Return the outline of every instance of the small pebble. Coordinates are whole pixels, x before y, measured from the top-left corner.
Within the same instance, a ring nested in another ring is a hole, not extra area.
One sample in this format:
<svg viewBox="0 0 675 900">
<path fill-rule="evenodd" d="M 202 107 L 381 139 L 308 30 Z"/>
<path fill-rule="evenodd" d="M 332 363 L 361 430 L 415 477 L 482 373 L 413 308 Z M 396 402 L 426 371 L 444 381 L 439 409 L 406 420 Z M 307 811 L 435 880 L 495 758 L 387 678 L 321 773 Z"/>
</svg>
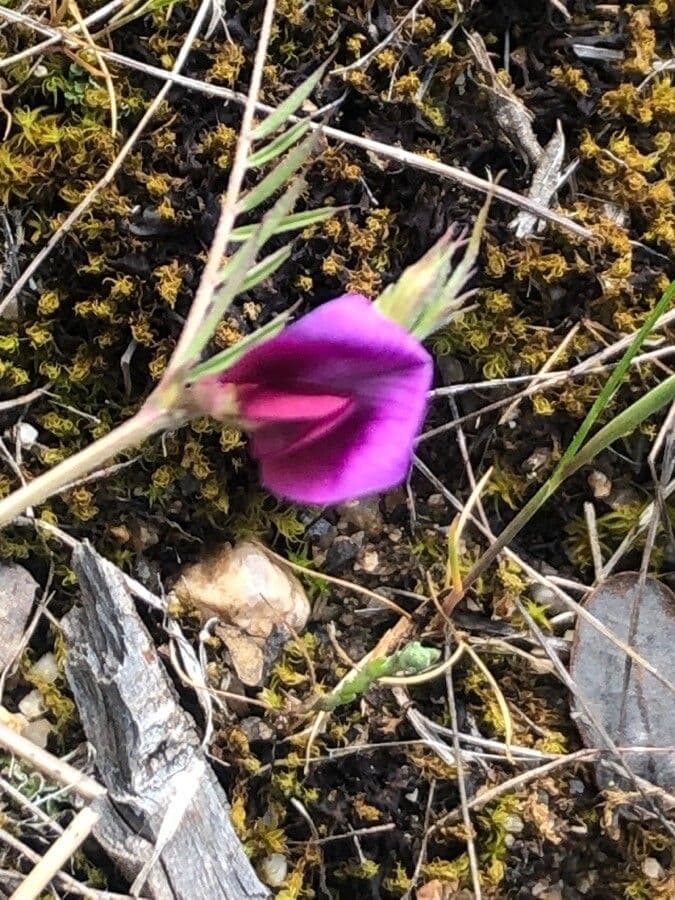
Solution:
<svg viewBox="0 0 675 900">
<path fill-rule="evenodd" d="M 376 537 L 381 534 L 383 526 L 383 519 L 380 509 L 379 498 L 371 497 L 342 504 L 338 510 L 342 519 L 354 528 L 360 531 L 364 531 L 369 537 Z"/>
<path fill-rule="evenodd" d="M 26 422 L 22 422 L 17 427 L 17 435 L 19 442 L 24 448 L 29 449 L 34 445 L 38 437 L 38 430 L 30 424 Z"/>
<path fill-rule="evenodd" d="M 508 815 L 505 820 L 504 828 L 508 833 L 515 834 L 520 834 L 524 829 L 524 822 L 518 815 Z"/>
<path fill-rule="evenodd" d="M 533 583 L 530 588 L 530 594 L 535 603 L 551 606 L 556 600 L 556 594 L 551 588 L 544 584 L 538 583 Z"/>
<path fill-rule="evenodd" d="M 250 716 L 239 721 L 239 726 L 246 736 L 249 741 L 268 741 L 272 739 L 274 735 L 273 729 L 262 719 L 254 716 Z"/>
<path fill-rule="evenodd" d="M 550 462 L 552 456 L 552 452 L 550 448 L 536 448 L 522 464 L 521 468 L 528 479 L 535 478 L 540 471 Z"/>
<path fill-rule="evenodd" d="M 397 544 L 401 541 L 403 537 L 403 533 L 401 529 L 397 528 L 391 528 L 388 533 L 389 539 L 392 543 Z"/>
<path fill-rule="evenodd" d="M 594 497 L 598 499 L 603 499 L 609 496 L 612 490 L 612 483 L 610 478 L 602 472 L 598 470 L 593 470 L 588 476 L 587 481 Z"/>
<path fill-rule="evenodd" d="M 22 732 L 22 736 L 29 740 L 34 744 L 42 749 L 46 748 L 48 743 L 49 737 L 53 730 L 53 726 L 45 719 L 38 719 L 28 724 Z"/>
<path fill-rule="evenodd" d="M 324 550 L 328 547 L 335 532 L 335 528 L 329 521 L 324 518 L 320 518 L 311 524 L 306 531 L 306 538 L 313 543 L 318 543 Z"/>
<path fill-rule="evenodd" d="M 46 711 L 42 696 L 38 690 L 34 689 L 27 694 L 18 704 L 19 710 L 27 719 L 32 721 L 41 717 Z"/>
<path fill-rule="evenodd" d="M 379 556 L 376 550 L 368 550 L 363 553 L 360 563 L 360 568 L 367 573 L 373 573 L 379 568 Z"/>
<path fill-rule="evenodd" d="M 645 876 L 651 880 L 659 880 L 663 878 L 664 874 L 663 868 L 656 858 L 652 857 L 646 857 L 642 864 L 642 870 Z"/>
<path fill-rule="evenodd" d="M 354 561 L 360 549 L 360 544 L 354 537 L 338 536 L 333 542 L 328 550 L 326 558 L 326 569 L 329 574 L 340 572 L 345 570 L 346 566 Z"/>
<path fill-rule="evenodd" d="M 259 864 L 259 873 L 262 880 L 268 885 L 273 888 L 280 887 L 286 879 L 288 872 L 288 863 L 286 857 L 280 853 L 273 853 L 264 858 Z"/>
<path fill-rule="evenodd" d="M 38 659 L 31 669 L 31 673 L 47 683 L 51 684 L 57 681 L 59 675 L 59 671 L 55 656 L 52 652 L 48 652 Z"/>
<path fill-rule="evenodd" d="M 174 593 L 181 601 L 193 603 L 205 616 L 217 616 L 225 623 L 253 637 L 267 638 L 275 627 L 286 626 L 296 632 L 302 632 L 310 613 L 310 605 L 303 587 L 294 575 L 268 555 L 262 546 L 250 541 L 241 541 L 233 547 L 227 544 L 215 548 L 198 562 L 183 569 L 174 586 Z"/>
</svg>

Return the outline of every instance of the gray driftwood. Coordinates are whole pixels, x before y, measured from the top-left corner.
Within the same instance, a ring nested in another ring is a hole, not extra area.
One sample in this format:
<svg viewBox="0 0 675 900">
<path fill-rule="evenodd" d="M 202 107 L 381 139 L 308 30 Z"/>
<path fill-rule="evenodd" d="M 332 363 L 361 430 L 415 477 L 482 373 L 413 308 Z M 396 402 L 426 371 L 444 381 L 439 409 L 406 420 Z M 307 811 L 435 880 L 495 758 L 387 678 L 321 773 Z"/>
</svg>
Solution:
<svg viewBox="0 0 675 900">
<path fill-rule="evenodd" d="M 204 756 L 194 723 L 182 707 L 149 635 L 135 609 L 119 571 L 84 544 L 73 552 L 73 565 L 81 587 L 82 601 L 62 622 L 68 645 L 67 674 L 88 740 L 96 750 L 96 768 L 109 794 L 96 802 L 102 815 L 94 835 L 127 878 L 144 882 L 136 886 L 141 896 L 165 900 L 237 900 L 269 897 L 269 892 L 259 881 L 233 829 L 226 797 Z"/>
</svg>

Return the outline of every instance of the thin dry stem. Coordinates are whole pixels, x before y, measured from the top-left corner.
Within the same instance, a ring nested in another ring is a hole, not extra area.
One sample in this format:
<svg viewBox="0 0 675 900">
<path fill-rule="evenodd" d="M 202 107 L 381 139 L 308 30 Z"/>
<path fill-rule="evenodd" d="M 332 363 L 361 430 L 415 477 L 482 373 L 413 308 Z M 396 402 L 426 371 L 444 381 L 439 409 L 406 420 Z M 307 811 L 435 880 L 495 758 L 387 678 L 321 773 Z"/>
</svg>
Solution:
<svg viewBox="0 0 675 900">
<path fill-rule="evenodd" d="M 465 838 L 470 865 L 475 900 L 481 900 L 480 876 L 469 807 L 463 759 L 459 743 L 458 730 L 458 719 L 457 708 L 454 693 L 454 684 L 451 669 L 446 676 L 448 702 L 453 732 L 452 738 L 456 761 L 458 786 L 462 816 L 466 834 Z M 508 748 L 510 754 L 510 744 Z"/>
<path fill-rule="evenodd" d="M 527 375 L 491 379 L 486 381 L 470 382 L 460 382 L 453 385 L 436 388 L 430 391 L 430 398 L 452 397 L 461 394 L 474 391 L 497 390 L 514 385 L 538 383 L 538 387 L 542 389 L 565 381 L 581 374 L 595 374 L 612 370 L 619 363 L 609 363 L 578 371 L 576 367 L 569 370 L 558 370 L 547 373 L 545 377 L 538 373 Z M 648 362 L 675 355 L 675 348 L 669 346 L 638 355 L 632 361 L 633 365 L 640 363 Z M 584 366 L 593 361 L 595 357 L 591 357 L 578 366 Z"/>
<path fill-rule="evenodd" d="M 358 147 L 382 157 L 455 181 L 470 189 L 487 195 L 491 194 L 503 201 L 586 239 L 594 238 L 594 232 L 571 219 L 509 189 L 467 171 L 388 144 L 345 132 L 338 129 L 313 123 L 312 128 L 322 127 L 322 132 L 326 138 Z M 196 90 L 209 96 L 221 97 L 241 104 L 248 101 L 241 93 L 180 75 L 175 72 L 169 73 L 161 69 L 99 47 L 99 52 L 109 60 L 158 78 L 170 84 L 175 84 Z M 0 15 L 28 26 L 41 33 L 53 36 L 56 30 L 37 22 L 30 17 L 12 10 L 0 10 Z M 273 113 L 274 108 L 266 104 L 256 103 L 255 112 Z M 293 116 L 288 121 L 299 121 L 299 117 Z M 59 31 L 59 38 L 65 38 Z M 78 42 L 70 38 L 78 47 Z"/>
<path fill-rule="evenodd" d="M 171 86 L 171 82 L 167 81 L 162 87 L 125 143 L 115 159 L 104 175 L 92 188 L 83 199 L 69 214 L 59 228 L 28 265 L 0 303 L 0 317 L 5 308 L 19 295 L 29 280 L 82 215 L 91 205 L 98 193 L 112 182 L 139 138 L 161 105 Z M 173 66 L 173 72 L 178 73 L 185 63 L 205 18 L 211 7 L 211 0 L 202 0 L 183 45 Z M 0 15 L 15 21 L 25 22 L 26 17 L 11 10 L 1 9 Z M 58 31 L 58 38 L 66 41 L 66 36 Z M 104 56 L 103 48 L 98 48 L 100 53 Z"/>
<path fill-rule="evenodd" d="M 67 763 L 49 753 L 7 727 L 4 723 L 0 723 L 0 745 L 8 752 L 13 754 L 51 779 L 60 783 L 73 790 L 86 800 L 91 800 L 106 795 L 106 789 L 96 781 Z"/>
<path fill-rule="evenodd" d="M 530 386 L 531 391 L 541 384 L 540 376 L 544 376 L 550 371 L 572 341 L 576 336 L 580 327 L 580 323 L 576 323 L 568 332 L 546 361 L 537 374 L 537 377 Z M 500 416 L 499 424 L 503 424 L 512 418 L 522 398 L 516 398 Z"/>
<path fill-rule="evenodd" d="M 602 553 L 598 534 L 596 517 L 594 504 L 587 501 L 584 505 L 584 512 L 591 551 L 596 583 L 599 583 L 602 579 L 602 572 L 603 566 Z"/>
<path fill-rule="evenodd" d="M 343 75 L 349 72 L 364 66 L 394 40 L 409 19 L 413 18 L 426 0 L 418 0 L 414 5 L 385 36 L 381 41 L 365 54 L 346 66 L 342 66 L 334 69 L 331 75 Z"/>
<path fill-rule="evenodd" d="M 62 834 L 64 830 L 58 822 L 47 815 L 41 807 L 34 803 L 19 790 L 4 778 L 0 777 L 0 791 L 4 793 L 8 796 L 20 807 L 26 810 L 39 821 L 48 828 L 58 834 Z"/>
<path fill-rule="evenodd" d="M 48 389 L 48 387 L 41 387 L 43 388 L 38 388 L 24 395 L 11 400 L 0 401 L 0 413 L 16 407 L 28 405 L 33 402 L 45 393 Z"/>
<path fill-rule="evenodd" d="M 108 462 L 114 455 L 140 443 L 150 436 L 170 426 L 180 424 L 183 419 L 162 409 L 146 404 L 137 414 L 106 435 L 10 494 L 0 502 L 0 529 L 29 508 L 43 502 L 85 474 Z"/>
<path fill-rule="evenodd" d="M 350 581 L 326 574 L 318 570 L 313 570 L 299 564 L 292 562 L 268 548 L 260 546 L 262 551 L 293 571 L 311 578 L 317 578 L 374 600 L 379 604 L 393 610 L 406 619 L 410 619 L 411 615 L 391 600 L 381 594 Z"/>
<path fill-rule="evenodd" d="M 12 894 L 10 900 L 36 900 L 44 889 L 83 842 L 89 835 L 100 818 L 100 814 L 95 810 L 87 806 L 78 813 L 65 830 L 34 867 L 27 877 Z"/>
<path fill-rule="evenodd" d="M 112 1 L 89 15 L 81 21 L 64 30 L 52 29 L 55 33 L 45 41 L 27 48 L 13 55 L 0 60 L 0 69 L 11 67 L 25 58 L 46 53 L 49 49 L 63 42 L 66 38 L 66 32 L 74 36 L 81 30 L 83 25 L 88 26 L 94 25 L 103 20 L 111 13 L 128 3 L 128 0 L 110 0 Z"/>
<path fill-rule="evenodd" d="M 597 751 L 593 749 L 577 751 L 568 755 L 559 757 L 536 768 L 528 770 L 510 778 L 496 786 L 486 789 L 468 801 L 467 806 L 469 810 L 478 809 L 495 800 L 504 794 L 523 787 L 527 784 L 542 777 L 559 768 L 594 759 L 597 755 Z M 446 825 L 459 821 L 462 815 L 462 808 L 453 810 L 439 819 L 434 826 L 434 830 Z"/>
<path fill-rule="evenodd" d="M 559 383 L 580 375 L 603 370 L 605 366 L 596 366 L 597 361 L 602 357 L 617 355 L 632 341 L 635 335 L 630 335 L 624 343 L 623 339 L 595 356 L 574 367 L 565 373 L 552 373 L 549 379 L 535 384 L 531 384 L 524 390 L 513 397 L 498 400 L 460 418 L 424 432 L 417 440 L 418 445 L 438 435 L 456 429 L 459 425 L 472 421 L 493 411 L 499 409 L 515 400 L 521 400 L 534 394 L 548 386 Z M 660 350 L 637 356 L 631 362 L 631 367 L 644 362 L 648 362 L 660 357 L 673 355 L 675 351 L 672 347 L 665 347 Z M 664 328 L 675 321 L 675 310 L 662 317 L 655 325 L 655 329 Z M 434 396 L 443 396 L 445 389 L 441 388 L 435 391 Z"/>
</svg>

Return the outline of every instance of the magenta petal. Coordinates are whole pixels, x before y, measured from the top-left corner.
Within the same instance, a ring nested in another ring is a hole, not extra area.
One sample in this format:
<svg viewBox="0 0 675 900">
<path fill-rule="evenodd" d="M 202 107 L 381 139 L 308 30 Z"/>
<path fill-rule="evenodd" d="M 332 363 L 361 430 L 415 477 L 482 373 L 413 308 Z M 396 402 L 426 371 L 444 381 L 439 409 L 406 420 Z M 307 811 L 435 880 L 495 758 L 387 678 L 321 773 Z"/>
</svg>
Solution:
<svg viewBox="0 0 675 900">
<path fill-rule="evenodd" d="M 276 389 L 272 386 L 248 385 L 238 385 L 237 398 L 244 417 L 252 422 L 273 421 L 311 421 L 329 416 L 333 417 L 339 415 L 349 404 L 349 397 L 331 394 L 305 393 L 291 390 Z"/>
<path fill-rule="evenodd" d="M 362 409 L 318 444 L 304 444 L 301 449 L 260 457 L 262 482 L 273 492 L 292 501 L 313 504 L 332 504 L 387 490 L 401 483 L 406 477 L 410 466 L 413 442 L 421 423 L 422 413 L 413 420 L 395 416 L 371 417 Z"/>
<path fill-rule="evenodd" d="M 410 464 L 414 440 L 421 426 L 432 377 L 432 359 L 420 343 L 396 323 L 385 317 L 363 295 L 349 294 L 325 304 L 286 328 L 283 332 L 245 353 L 232 367 L 217 377 L 221 391 L 227 385 L 234 388 L 238 415 L 252 434 L 252 452 L 260 463 L 263 484 L 276 494 L 298 502 L 330 504 L 385 490 L 404 481 Z M 209 381 L 208 392 L 219 389 Z M 209 396 L 212 409 L 218 404 Z"/>
</svg>

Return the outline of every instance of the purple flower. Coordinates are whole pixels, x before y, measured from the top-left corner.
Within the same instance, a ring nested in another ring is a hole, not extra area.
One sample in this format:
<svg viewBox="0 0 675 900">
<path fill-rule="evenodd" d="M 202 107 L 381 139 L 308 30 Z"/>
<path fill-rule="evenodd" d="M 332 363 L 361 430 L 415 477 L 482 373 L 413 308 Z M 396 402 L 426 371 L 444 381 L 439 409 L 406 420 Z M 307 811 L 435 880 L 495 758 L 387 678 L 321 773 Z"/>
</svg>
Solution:
<svg viewBox="0 0 675 900">
<path fill-rule="evenodd" d="M 193 385 L 194 397 L 202 410 L 218 417 L 234 415 L 251 434 L 252 453 L 260 461 L 262 482 L 270 491 L 296 502 L 330 504 L 385 490 L 404 481 L 411 461 L 413 441 L 421 427 L 432 377 L 432 359 L 419 341 L 377 310 L 364 295 L 347 294 L 320 306 L 272 338 L 253 347 L 224 372 L 201 378 Z"/>
</svg>

